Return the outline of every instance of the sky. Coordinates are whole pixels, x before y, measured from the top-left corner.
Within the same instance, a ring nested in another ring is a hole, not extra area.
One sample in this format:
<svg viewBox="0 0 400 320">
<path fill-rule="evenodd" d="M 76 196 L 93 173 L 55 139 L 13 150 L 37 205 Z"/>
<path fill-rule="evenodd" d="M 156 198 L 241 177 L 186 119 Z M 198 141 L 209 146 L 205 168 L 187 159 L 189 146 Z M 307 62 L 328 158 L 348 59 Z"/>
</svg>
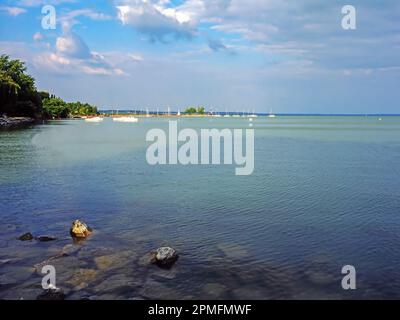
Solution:
<svg viewBox="0 0 400 320">
<path fill-rule="evenodd" d="M 29 71 L 35 78 L 38 89 L 48 91 L 68 101 L 78 100 L 95 104 L 101 109 L 167 109 L 176 110 L 191 106 L 205 106 L 207 110 L 222 111 L 292 113 L 400 113 L 400 0 L 323 1 L 309 0 L 105 0 L 88 1 L 68 0 L 0 0 L 0 52 L 25 61 Z M 356 10 L 356 30 L 347 30 L 342 27 L 343 5 L 353 5 Z M 53 5 L 56 11 L 56 29 L 42 29 L 42 8 L 46 5 Z"/>
</svg>

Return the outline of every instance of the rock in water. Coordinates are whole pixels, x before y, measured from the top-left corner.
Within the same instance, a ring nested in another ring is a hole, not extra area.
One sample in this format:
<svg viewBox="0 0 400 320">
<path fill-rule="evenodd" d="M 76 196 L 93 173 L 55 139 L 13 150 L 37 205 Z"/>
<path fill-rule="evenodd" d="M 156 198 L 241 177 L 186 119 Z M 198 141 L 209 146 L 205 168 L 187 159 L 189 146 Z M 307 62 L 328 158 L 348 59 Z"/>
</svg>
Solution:
<svg viewBox="0 0 400 320">
<path fill-rule="evenodd" d="M 179 257 L 175 249 L 174 249 L 170 247 L 159 247 L 153 255 L 152 259 L 152 263 L 156 264 L 161 267 L 164 268 L 170 268 L 177 261 Z"/>
<path fill-rule="evenodd" d="M 92 229 L 88 227 L 85 223 L 79 220 L 75 220 L 72 224 L 72 226 L 70 230 L 70 233 L 73 238 L 77 238 L 82 239 L 87 237 L 92 233 Z"/>
<path fill-rule="evenodd" d="M 18 236 L 18 240 L 24 241 L 28 241 L 33 240 L 33 238 L 32 234 L 28 232 L 29 233 L 26 233 L 22 235 L 19 238 Z"/>
<path fill-rule="evenodd" d="M 45 242 L 57 240 L 57 238 L 52 236 L 40 236 L 35 239 L 41 242 Z"/>
<path fill-rule="evenodd" d="M 64 300 L 66 296 L 65 295 L 61 289 L 57 288 L 55 289 L 49 289 L 45 290 L 39 295 L 38 295 L 36 299 L 39 300 Z"/>
</svg>

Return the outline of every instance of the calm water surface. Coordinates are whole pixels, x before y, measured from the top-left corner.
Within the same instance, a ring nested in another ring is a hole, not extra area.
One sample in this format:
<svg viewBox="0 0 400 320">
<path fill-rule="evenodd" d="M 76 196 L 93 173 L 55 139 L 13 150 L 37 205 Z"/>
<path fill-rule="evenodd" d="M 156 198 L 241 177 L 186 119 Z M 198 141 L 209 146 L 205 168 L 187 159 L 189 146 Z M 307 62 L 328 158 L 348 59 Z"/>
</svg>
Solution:
<svg viewBox="0 0 400 320">
<path fill-rule="evenodd" d="M 152 128 L 168 128 L 168 119 L 142 119 L 136 124 L 113 123 L 109 118 L 100 124 L 89 124 L 82 121 L 56 121 L 22 130 L 0 131 L 0 299 L 34 299 L 41 291 L 41 273 L 35 265 L 42 263 L 55 265 L 57 272 L 57 286 L 62 288 L 70 299 L 173 299 L 204 298 L 219 299 L 400 298 L 400 117 L 332 117 L 287 117 L 259 118 L 253 120 L 255 132 L 255 170 L 251 176 L 235 176 L 233 166 L 149 166 L 146 161 L 146 132 Z M 242 118 L 216 118 L 212 119 L 179 119 L 178 128 L 249 128 L 249 120 Z M 180 258 L 172 270 L 161 270 L 147 263 L 148 252 L 162 245 L 171 245 L 179 251 Z M 74 243 L 68 233 L 72 220 L 80 218 L 94 228 L 95 234 L 85 242 Z M 341 289 L 341 268 L 347 264 L 355 265 L 357 272 L 357 290 L 349 292 Z M 52 242 L 20 242 L 14 238 L 28 231 L 36 235 L 54 235 L 59 239 Z"/>
</svg>

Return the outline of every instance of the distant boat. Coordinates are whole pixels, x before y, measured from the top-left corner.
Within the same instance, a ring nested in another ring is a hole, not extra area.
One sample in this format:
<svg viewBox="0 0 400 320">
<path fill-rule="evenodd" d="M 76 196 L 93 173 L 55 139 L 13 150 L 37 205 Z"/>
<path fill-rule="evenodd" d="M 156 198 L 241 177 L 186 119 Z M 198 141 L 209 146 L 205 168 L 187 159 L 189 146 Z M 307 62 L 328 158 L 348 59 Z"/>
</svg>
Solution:
<svg viewBox="0 0 400 320">
<path fill-rule="evenodd" d="M 180 110 L 178 110 L 177 115 L 177 116 L 181 116 L 181 114 Z"/>
<path fill-rule="evenodd" d="M 104 119 L 101 117 L 90 117 L 83 119 L 87 122 L 92 122 L 96 123 L 103 122 Z"/>
<path fill-rule="evenodd" d="M 126 117 L 114 117 L 113 120 L 115 122 L 134 123 L 138 122 L 138 118 L 132 117 L 133 116 L 128 116 Z"/>
<path fill-rule="evenodd" d="M 269 114 L 268 117 L 271 118 L 275 118 L 276 116 L 276 115 L 272 113 L 272 109 L 271 109 Z"/>
</svg>

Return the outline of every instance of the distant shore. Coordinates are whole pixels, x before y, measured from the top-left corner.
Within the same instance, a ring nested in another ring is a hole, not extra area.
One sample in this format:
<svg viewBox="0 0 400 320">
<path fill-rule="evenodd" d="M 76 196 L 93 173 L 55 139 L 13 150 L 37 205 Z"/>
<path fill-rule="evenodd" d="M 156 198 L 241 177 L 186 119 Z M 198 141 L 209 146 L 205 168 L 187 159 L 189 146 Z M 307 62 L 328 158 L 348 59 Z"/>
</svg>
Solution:
<svg viewBox="0 0 400 320">
<path fill-rule="evenodd" d="M 137 114 L 133 113 L 121 114 L 114 114 L 100 113 L 100 116 L 113 118 L 128 117 L 148 118 L 155 117 L 204 117 L 210 117 L 214 116 L 210 114 L 180 114 L 182 115 L 174 114 L 147 114 Z"/>
</svg>

